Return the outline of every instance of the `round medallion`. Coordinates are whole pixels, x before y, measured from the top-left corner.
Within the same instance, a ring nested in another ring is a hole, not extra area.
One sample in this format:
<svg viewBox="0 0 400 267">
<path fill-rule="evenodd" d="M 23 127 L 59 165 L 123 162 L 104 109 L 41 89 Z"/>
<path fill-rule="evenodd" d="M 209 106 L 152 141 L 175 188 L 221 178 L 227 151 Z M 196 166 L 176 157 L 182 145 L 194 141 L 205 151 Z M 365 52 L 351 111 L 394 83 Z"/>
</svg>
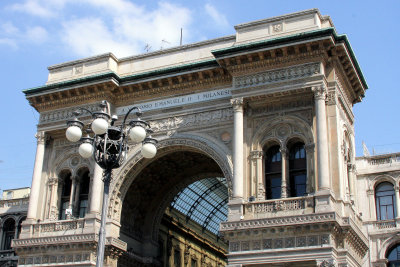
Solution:
<svg viewBox="0 0 400 267">
<path fill-rule="evenodd" d="M 290 131 L 290 130 L 289 126 L 284 124 L 285 125 L 281 125 L 277 127 L 277 131 L 276 132 L 278 137 L 284 137 L 288 135 Z"/>
<path fill-rule="evenodd" d="M 80 161 L 79 157 L 73 157 L 71 160 L 71 165 L 74 166 L 78 165 L 79 161 Z"/>
<path fill-rule="evenodd" d="M 226 143 L 227 143 L 231 141 L 231 137 L 230 133 L 226 132 L 225 132 L 221 134 L 221 140 Z"/>
</svg>

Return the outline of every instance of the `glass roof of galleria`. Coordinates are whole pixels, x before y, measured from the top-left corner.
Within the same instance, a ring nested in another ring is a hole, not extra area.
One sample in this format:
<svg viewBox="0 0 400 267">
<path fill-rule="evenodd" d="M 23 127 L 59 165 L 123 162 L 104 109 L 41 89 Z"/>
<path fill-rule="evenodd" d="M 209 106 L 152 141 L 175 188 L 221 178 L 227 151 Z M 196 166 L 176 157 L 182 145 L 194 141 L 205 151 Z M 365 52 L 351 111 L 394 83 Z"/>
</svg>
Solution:
<svg viewBox="0 0 400 267">
<path fill-rule="evenodd" d="M 226 178 L 209 178 L 197 181 L 191 184 L 177 194 L 171 204 L 171 207 L 186 215 L 187 220 L 192 220 L 200 224 L 204 228 L 218 235 L 219 231 L 219 223 L 222 221 L 226 221 L 227 215 L 228 189 L 227 191 Z"/>
</svg>

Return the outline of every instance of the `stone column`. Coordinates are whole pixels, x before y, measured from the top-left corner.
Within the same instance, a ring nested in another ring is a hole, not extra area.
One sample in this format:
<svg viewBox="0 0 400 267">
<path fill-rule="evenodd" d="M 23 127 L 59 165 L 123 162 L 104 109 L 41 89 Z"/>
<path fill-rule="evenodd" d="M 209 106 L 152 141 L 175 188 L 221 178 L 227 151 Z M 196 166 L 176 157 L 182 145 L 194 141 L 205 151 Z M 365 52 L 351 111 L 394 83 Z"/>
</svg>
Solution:
<svg viewBox="0 0 400 267">
<path fill-rule="evenodd" d="M 400 219 L 400 201 L 399 190 L 399 186 L 397 185 L 396 184 L 394 188 L 395 190 L 395 200 L 396 210 L 396 214 L 395 218 L 396 218 Z"/>
<path fill-rule="evenodd" d="M 77 176 L 73 176 L 72 178 L 71 176 L 72 182 L 72 184 L 71 189 L 69 202 L 68 209 L 72 211 L 72 214 L 68 214 L 67 218 L 69 219 L 74 212 L 73 208 L 74 209 L 75 208 L 73 204 L 75 193 L 75 189 L 78 182 L 79 184 L 79 177 Z"/>
<path fill-rule="evenodd" d="M 103 180 L 102 182 L 103 174 L 103 169 L 96 163 L 94 163 L 93 173 L 90 175 L 94 176 L 90 178 L 92 178 L 91 189 L 89 213 L 94 214 L 100 214 L 101 204 L 102 200 L 103 186 Z"/>
<path fill-rule="evenodd" d="M 81 179 L 77 180 L 75 192 L 74 197 L 74 213 L 78 218 L 79 216 L 79 201 L 81 186 L 81 180 L 79 180 Z"/>
<path fill-rule="evenodd" d="M 281 165 L 282 171 L 281 190 L 281 198 L 287 198 L 288 196 L 288 189 L 287 187 L 288 183 L 289 169 L 288 154 L 289 154 L 287 149 L 286 148 L 282 148 L 280 149 L 281 155 Z"/>
<path fill-rule="evenodd" d="M 27 216 L 27 220 L 34 220 L 39 219 L 37 214 L 39 199 L 40 190 L 42 174 L 43 163 L 45 147 L 45 138 L 46 140 L 45 132 L 41 131 L 41 132 L 36 133 L 35 137 L 37 138 L 37 147 L 34 167 L 32 179 L 32 183 L 29 201 L 29 204 Z"/>
<path fill-rule="evenodd" d="M 314 191 L 316 182 L 314 178 L 315 178 L 313 171 L 314 171 L 313 164 L 314 155 L 314 151 L 315 145 L 313 144 L 307 144 L 309 145 L 305 145 L 306 154 L 307 174 L 307 184 L 306 188 L 307 192 L 305 193 L 311 193 Z"/>
<path fill-rule="evenodd" d="M 234 98 L 236 99 L 231 99 L 231 103 L 233 107 L 234 115 L 234 126 L 233 159 L 233 198 L 239 199 L 243 199 L 243 98 Z"/>
<path fill-rule="evenodd" d="M 322 86 L 313 87 L 315 101 L 316 123 L 317 145 L 317 156 L 318 178 L 318 191 L 326 190 L 330 189 L 329 161 L 328 154 L 328 136 L 327 127 L 326 108 L 325 104 L 326 92 L 325 86 L 321 85 Z"/>
<path fill-rule="evenodd" d="M 252 173 L 251 188 L 252 190 L 250 194 L 253 196 L 255 196 L 257 200 L 265 200 L 265 192 L 264 188 L 265 188 L 262 177 L 263 177 L 262 172 L 262 159 L 263 151 L 259 151 L 255 150 L 250 153 L 252 164 Z"/>
</svg>

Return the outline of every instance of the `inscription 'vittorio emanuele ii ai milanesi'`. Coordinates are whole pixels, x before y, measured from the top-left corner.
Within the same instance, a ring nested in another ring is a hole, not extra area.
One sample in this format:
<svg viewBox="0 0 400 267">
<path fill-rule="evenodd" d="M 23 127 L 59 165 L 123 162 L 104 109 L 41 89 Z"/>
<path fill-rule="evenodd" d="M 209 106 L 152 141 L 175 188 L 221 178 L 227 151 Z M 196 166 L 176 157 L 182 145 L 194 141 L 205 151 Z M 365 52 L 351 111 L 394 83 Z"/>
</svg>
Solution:
<svg viewBox="0 0 400 267">
<path fill-rule="evenodd" d="M 143 111 L 147 111 L 156 109 L 173 107 L 190 104 L 201 102 L 226 98 L 231 96 L 231 89 L 229 88 L 222 89 L 205 92 L 170 98 L 163 100 L 159 100 L 142 103 L 138 103 L 134 105 L 129 106 L 119 107 L 116 111 L 118 115 L 125 114 L 127 110 L 133 106 L 137 106 Z"/>
</svg>

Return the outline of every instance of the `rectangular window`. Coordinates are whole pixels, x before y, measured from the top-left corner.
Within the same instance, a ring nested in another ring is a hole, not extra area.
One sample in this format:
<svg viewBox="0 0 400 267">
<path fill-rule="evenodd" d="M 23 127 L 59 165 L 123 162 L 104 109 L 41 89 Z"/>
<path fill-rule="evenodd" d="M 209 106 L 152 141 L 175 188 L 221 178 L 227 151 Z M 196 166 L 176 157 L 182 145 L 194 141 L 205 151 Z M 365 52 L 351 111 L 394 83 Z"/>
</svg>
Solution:
<svg viewBox="0 0 400 267">
<path fill-rule="evenodd" d="M 65 220 L 66 218 L 66 210 L 67 210 L 69 205 L 69 201 L 63 200 L 65 201 L 62 201 L 61 207 L 60 214 L 59 216 L 60 220 Z"/>
<path fill-rule="evenodd" d="M 79 218 L 83 218 L 85 215 L 87 211 L 88 205 L 88 200 L 82 200 L 80 201 L 79 210 Z"/>
<path fill-rule="evenodd" d="M 181 261 L 180 254 L 180 250 L 174 250 L 174 266 L 177 267 L 181 267 Z"/>
</svg>

